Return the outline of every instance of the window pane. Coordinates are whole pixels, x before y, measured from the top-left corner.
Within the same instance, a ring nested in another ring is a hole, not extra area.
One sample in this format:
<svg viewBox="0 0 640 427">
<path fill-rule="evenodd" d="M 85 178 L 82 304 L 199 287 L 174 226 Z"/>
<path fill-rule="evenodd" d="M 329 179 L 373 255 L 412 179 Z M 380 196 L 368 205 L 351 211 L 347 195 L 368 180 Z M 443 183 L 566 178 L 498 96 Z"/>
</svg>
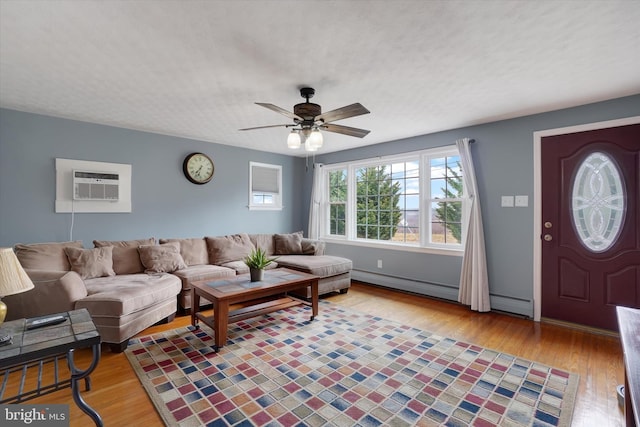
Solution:
<svg viewBox="0 0 640 427">
<path fill-rule="evenodd" d="M 415 161 L 407 162 L 406 165 L 406 177 L 409 178 L 415 178 L 419 177 L 419 162 L 420 161 L 416 160 Z"/>
<path fill-rule="evenodd" d="M 417 178 L 412 178 L 410 179 L 406 179 L 405 184 L 405 189 L 406 193 L 411 194 L 419 194 L 419 179 Z"/>
<path fill-rule="evenodd" d="M 407 195 L 409 196 L 405 196 L 405 209 L 409 209 L 418 211 L 419 209 L 419 203 L 420 199 L 419 195 Z"/>
<path fill-rule="evenodd" d="M 451 156 L 446 158 L 447 169 L 448 168 L 452 171 L 454 175 L 460 176 L 462 171 L 461 169 L 460 162 L 460 157 L 458 156 Z M 448 174 L 451 175 L 451 172 Z"/>
<path fill-rule="evenodd" d="M 431 229 L 432 227 L 431 233 L 431 237 L 430 242 L 435 243 L 441 244 L 445 243 L 445 230 L 446 230 L 443 223 L 439 222 L 432 222 Z"/>
<path fill-rule="evenodd" d="M 270 205 L 274 203 L 274 195 L 270 194 L 260 193 L 253 193 L 252 197 L 253 199 L 253 203 L 259 205 Z"/>
<path fill-rule="evenodd" d="M 431 241 L 435 243 L 456 244 L 460 244 L 462 232 L 461 220 L 462 202 L 432 202 L 432 232 Z"/>
<path fill-rule="evenodd" d="M 445 177 L 446 173 L 446 163 L 445 158 L 435 158 L 431 160 L 430 165 L 431 177 L 432 179 L 437 178 L 441 178 Z"/>
<path fill-rule="evenodd" d="M 391 175 L 393 179 L 402 178 L 405 176 L 405 163 L 399 163 L 395 164 L 391 164 Z"/>
<path fill-rule="evenodd" d="M 346 204 L 331 204 L 330 207 L 330 234 L 337 235 L 345 235 L 345 220 Z"/>
<path fill-rule="evenodd" d="M 347 173 L 346 169 L 342 169 L 344 170 L 333 171 L 329 173 L 329 202 L 342 202 L 346 201 L 347 197 L 347 183 L 346 181 Z"/>
<path fill-rule="evenodd" d="M 431 182 L 431 198 L 437 199 L 438 198 L 446 198 L 446 179 L 432 179 Z"/>
</svg>

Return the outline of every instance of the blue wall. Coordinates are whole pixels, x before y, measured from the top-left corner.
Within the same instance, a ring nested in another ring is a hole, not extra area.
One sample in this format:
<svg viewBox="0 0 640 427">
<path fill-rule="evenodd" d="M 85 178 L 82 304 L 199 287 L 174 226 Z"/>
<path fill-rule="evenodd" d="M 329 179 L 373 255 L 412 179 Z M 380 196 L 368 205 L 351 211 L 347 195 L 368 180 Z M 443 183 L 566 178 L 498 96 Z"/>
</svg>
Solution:
<svg viewBox="0 0 640 427">
<path fill-rule="evenodd" d="M 191 237 L 212 236 L 238 232 L 292 232 L 303 228 L 302 208 L 293 201 L 301 199 L 302 187 L 296 184 L 304 177 L 304 163 L 292 157 L 204 142 L 1 109 L 0 114 L 0 246 L 11 246 L 20 242 L 68 241 L 72 214 L 55 212 L 55 158 L 60 158 L 132 164 L 132 212 L 112 214 L 75 213 L 73 240 L 83 240 L 85 247 L 93 247 L 92 239 L 113 240 L 153 237 Z M 248 211 L 249 161 L 283 165 L 283 211 Z M 188 182 L 182 172 L 182 161 L 187 154 L 196 151 L 205 152 L 215 161 L 215 175 L 210 183 L 200 186 Z"/>
<path fill-rule="evenodd" d="M 74 238 L 91 248 L 93 239 L 110 240 L 155 237 L 194 237 L 241 232 L 287 232 L 307 229 L 308 208 L 312 182 L 312 170 L 306 171 L 304 159 L 161 135 L 0 109 L 0 246 L 11 246 L 19 242 L 65 241 L 69 239 L 70 215 L 54 213 L 55 187 L 55 157 L 132 164 L 132 214 L 75 214 Z M 640 115 L 640 94 L 600 103 L 405 139 L 356 149 L 316 156 L 316 161 L 327 164 L 394 154 L 447 145 L 462 137 L 474 138 L 477 142 L 472 147 L 483 213 L 492 308 L 533 316 L 533 132 Z M 370 282 L 454 300 L 457 296 L 461 257 L 420 253 L 329 243 L 327 250 L 329 254 L 346 256 L 354 261 L 354 277 Z M 248 211 L 248 161 L 283 165 L 284 210 L 280 212 Z M 217 168 L 213 181 L 203 186 L 192 185 L 183 177 L 181 167 L 184 156 L 192 151 L 202 151 L 213 157 Z M 528 208 L 501 208 L 501 195 L 529 195 Z M 376 268 L 377 259 L 383 259 L 383 269 Z"/>
<path fill-rule="evenodd" d="M 370 158 L 454 144 L 457 139 L 467 137 L 475 139 L 476 143 L 471 146 L 478 183 L 483 217 L 492 308 L 533 316 L 533 263 L 534 197 L 533 132 L 635 116 L 640 116 L 640 95 L 628 97 L 546 113 L 452 130 L 345 151 L 316 156 L 316 162 L 327 164 Z M 354 260 L 354 277 L 373 283 L 395 287 L 406 290 L 456 300 L 462 258 L 455 256 L 439 255 L 336 244 L 329 244 L 328 249 L 332 254 L 346 256 Z M 525 208 L 501 208 L 501 195 L 528 195 L 530 205 Z M 308 203 L 313 173 L 308 172 L 305 177 L 305 207 Z M 377 269 L 377 259 L 383 260 L 383 269 Z"/>
</svg>

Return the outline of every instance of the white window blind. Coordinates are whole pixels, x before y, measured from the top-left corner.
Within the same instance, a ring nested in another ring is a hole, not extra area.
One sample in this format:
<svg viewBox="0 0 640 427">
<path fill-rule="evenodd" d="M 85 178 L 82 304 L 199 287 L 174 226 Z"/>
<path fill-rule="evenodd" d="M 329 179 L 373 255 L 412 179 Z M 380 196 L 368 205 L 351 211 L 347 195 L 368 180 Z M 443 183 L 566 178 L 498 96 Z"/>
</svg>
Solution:
<svg viewBox="0 0 640 427">
<path fill-rule="evenodd" d="M 267 167 L 252 165 L 252 191 L 257 192 L 279 193 L 279 181 L 278 177 L 279 173 L 278 169 L 271 167 Z"/>
</svg>

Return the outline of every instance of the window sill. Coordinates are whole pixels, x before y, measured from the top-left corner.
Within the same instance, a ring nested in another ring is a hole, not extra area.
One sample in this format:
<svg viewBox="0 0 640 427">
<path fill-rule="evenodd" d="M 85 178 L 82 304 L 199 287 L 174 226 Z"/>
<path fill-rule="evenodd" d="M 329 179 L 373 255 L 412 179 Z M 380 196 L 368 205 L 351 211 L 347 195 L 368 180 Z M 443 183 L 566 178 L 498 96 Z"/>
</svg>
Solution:
<svg viewBox="0 0 640 427">
<path fill-rule="evenodd" d="M 279 211 L 283 210 L 283 206 L 275 206 L 271 207 L 263 206 L 254 206 L 248 205 L 250 206 L 247 206 L 249 210 L 258 211 Z"/>
<path fill-rule="evenodd" d="M 462 257 L 464 254 L 464 249 L 460 248 L 425 247 L 404 245 L 395 243 L 383 243 L 377 242 L 357 241 L 342 239 L 327 237 L 323 237 L 321 240 L 327 243 L 351 246 L 365 247 L 406 252 L 426 253 L 431 254 Z"/>
</svg>

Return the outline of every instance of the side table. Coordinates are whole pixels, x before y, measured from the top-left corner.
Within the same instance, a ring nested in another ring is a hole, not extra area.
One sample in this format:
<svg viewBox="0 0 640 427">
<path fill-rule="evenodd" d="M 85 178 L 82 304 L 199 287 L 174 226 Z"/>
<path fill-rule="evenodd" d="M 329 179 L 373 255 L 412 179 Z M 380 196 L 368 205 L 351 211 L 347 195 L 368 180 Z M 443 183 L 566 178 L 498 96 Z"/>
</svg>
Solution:
<svg viewBox="0 0 640 427">
<path fill-rule="evenodd" d="M 85 390 L 90 390 L 90 375 L 97 366 L 100 358 L 100 336 L 87 310 L 83 309 L 60 313 L 67 319 L 59 324 L 28 330 L 26 318 L 6 322 L 0 326 L 1 333 L 13 335 L 11 344 L 0 346 L 0 373 L 2 377 L 2 386 L 0 390 L 0 403 L 18 403 L 65 388 L 71 387 L 74 401 L 79 408 L 93 419 L 96 426 L 102 427 L 103 423 L 99 414 L 84 401 L 80 394 L 79 381 L 85 379 Z M 90 366 L 84 370 L 77 369 L 74 360 L 74 350 L 84 348 L 92 348 L 93 356 Z M 20 376 L 18 391 L 10 396 L 5 396 L 5 387 L 12 373 Z M 38 370 L 38 380 L 35 389 L 24 390 L 25 378 L 30 368 Z M 69 377 L 59 378 L 58 360 L 65 357 L 69 370 Z M 44 369 L 49 366 L 53 369 L 53 383 L 45 385 L 41 384 Z"/>
</svg>

